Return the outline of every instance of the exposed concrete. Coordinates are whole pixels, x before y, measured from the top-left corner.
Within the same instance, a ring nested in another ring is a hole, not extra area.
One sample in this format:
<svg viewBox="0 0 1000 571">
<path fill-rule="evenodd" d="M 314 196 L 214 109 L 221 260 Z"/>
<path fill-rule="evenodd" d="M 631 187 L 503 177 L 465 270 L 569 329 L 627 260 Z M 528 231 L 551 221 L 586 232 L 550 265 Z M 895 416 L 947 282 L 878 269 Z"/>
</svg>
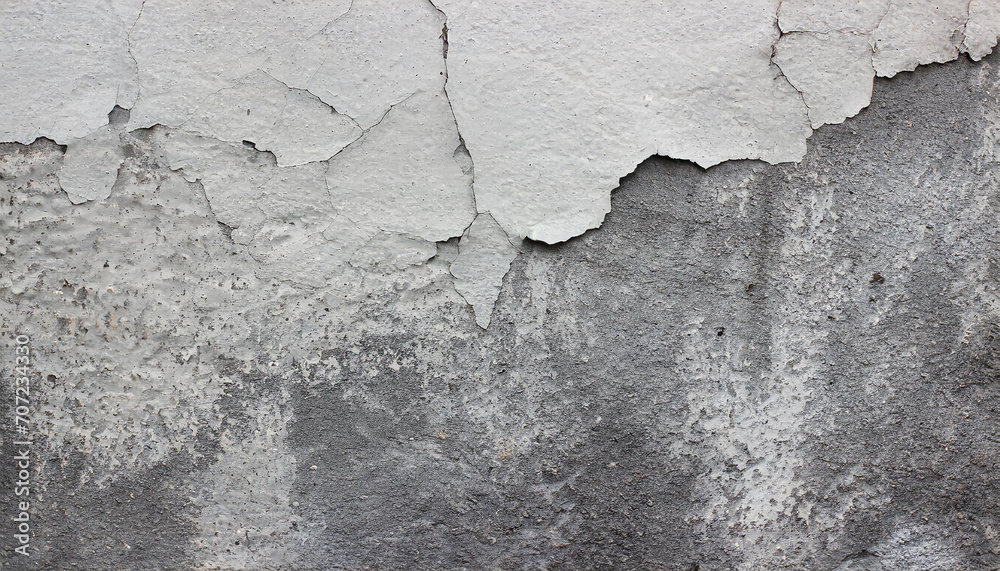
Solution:
<svg viewBox="0 0 1000 571">
<path fill-rule="evenodd" d="M 103 1 L 51 11 L 7 1 L 0 46 L 24 50 L 4 69 L 7 104 L 0 112 L 0 148 L 2 371 L 11 377 L 14 333 L 31 336 L 35 437 L 32 558 L 6 553 L 0 566 L 11 569 L 510 569 L 514 568 L 984 570 L 1000 567 L 1000 441 L 1000 320 L 996 138 L 1000 117 L 998 57 L 905 70 L 920 64 L 987 54 L 996 42 L 997 14 L 983 2 L 738 2 L 671 13 L 652 3 L 510 6 L 469 2 L 259 2 L 246 12 L 195 1 Z M 61 38 L 86 70 L 51 66 L 34 36 Z M 0 489 L 6 521 L 17 498 L 6 484 Z M 175 65 L 194 49 L 210 66 Z M 0 483 L 15 481 L 14 464 L 0 462 Z M 17 454 L 5 432 L 3 457 Z"/>
</svg>

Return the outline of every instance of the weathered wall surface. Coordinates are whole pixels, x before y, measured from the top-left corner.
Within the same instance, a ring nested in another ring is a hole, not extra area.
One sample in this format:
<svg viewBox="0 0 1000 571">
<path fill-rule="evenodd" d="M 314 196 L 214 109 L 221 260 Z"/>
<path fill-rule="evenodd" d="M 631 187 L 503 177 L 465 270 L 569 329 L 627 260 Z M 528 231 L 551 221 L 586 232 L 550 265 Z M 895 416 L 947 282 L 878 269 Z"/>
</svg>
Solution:
<svg viewBox="0 0 1000 571">
<path fill-rule="evenodd" d="M 32 556 L 14 554 L 15 462 L 0 462 L 3 569 L 673 569 L 986 570 L 1000 568 L 1000 194 L 995 149 L 1000 118 L 1000 60 L 991 55 L 1000 13 L 988 2 L 734 2 L 732 10 L 596 3 L 592 9 L 455 2 L 260 3 L 252 12 L 203 2 L 147 1 L 56 5 L 2 2 L 2 94 L 0 294 L 5 379 L 13 379 L 18 334 L 32 338 Z M 18 455 L 14 430 L 1 429 L 4 458 Z M 2 410 L 12 416 L 13 381 Z"/>
</svg>

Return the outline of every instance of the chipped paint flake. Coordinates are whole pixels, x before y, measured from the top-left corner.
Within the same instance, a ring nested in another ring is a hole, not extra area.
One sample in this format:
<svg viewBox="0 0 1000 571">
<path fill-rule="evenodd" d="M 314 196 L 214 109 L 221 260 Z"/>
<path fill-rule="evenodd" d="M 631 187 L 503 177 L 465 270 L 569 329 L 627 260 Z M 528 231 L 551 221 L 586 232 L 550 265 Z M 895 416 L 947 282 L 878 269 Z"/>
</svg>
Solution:
<svg viewBox="0 0 1000 571">
<path fill-rule="evenodd" d="M 367 129 L 378 123 L 392 105 L 419 91 L 433 92 L 440 89 L 444 82 L 445 66 L 442 56 L 442 16 L 425 0 L 354 0 L 347 10 L 300 44 L 281 49 L 263 64 L 263 69 L 289 86 L 307 90 L 332 107 L 352 118 L 363 128 Z"/>
<path fill-rule="evenodd" d="M 499 294 L 503 280 L 518 252 L 518 246 L 511 242 L 506 233 L 488 213 L 478 215 L 461 239 L 459 255 L 451 265 L 451 272 L 455 279 L 455 287 L 460 294 L 473 308 L 477 324 L 484 329 L 489 326 L 494 304 Z"/>
<path fill-rule="evenodd" d="M 134 18 L 133 10 L 116 11 L 101 0 L 84 0 L 77 2 L 38 2 L 14 0 L 0 3 L 0 52 L 3 56 L 0 68 L 0 91 L 3 95 L 3 103 L 0 107 L 0 140 L 27 144 L 42 136 L 64 144 L 73 139 L 85 137 L 107 123 L 108 114 L 114 106 L 131 107 L 137 97 L 134 64 L 128 54 L 126 35 L 129 17 Z"/>
<path fill-rule="evenodd" d="M 436 242 L 460 236 L 479 212 L 488 213 L 507 235 L 557 244 L 601 225 L 610 208 L 610 191 L 640 162 L 654 154 L 692 161 L 704 167 L 735 159 L 758 159 L 773 163 L 800 160 L 813 129 L 855 115 L 870 102 L 873 75 L 890 76 L 926 63 L 949 61 L 965 50 L 975 59 L 989 53 L 1000 34 L 1000 11 L 987 0 L 710 1 L 689 8 L 633 0 L 624 3 L 552 1 L 527 5 L 510 2 L 349 0 L 229 3 L 206 3 L 193 0 L 92 0 L 79 5 L 6 1 L 0 43 L 13 55 L 0 71 L 3 86 L 14 86 L 0 115 L 0 140 L 28 142 L 44 135 L 68 147 L 59 180 L 73 202 L 107 199 L 123 156 L 105 117 L 116 104 L 132 111 L 120 134 L 148 127 L 176 138 L 159 137 L 165 161 L 202 185 L 217 217 L 267 274 L 310 287 L 356 279 L 358 272 L 423 262 Z M 59 52 L 38 37 L 58 39 Z"/>
<path fill-rule="evenodd" d="M 697 10 L 670 10 L 660 4 L 644 2 L 609 3 L 596 1 L 585 4 L 562 2 L 515 6 L 504 3 L 474 3 L 449 18 L 449 91 L 462 135 L 476 165 L 476 196 L 480 209 L 489 212 L 508 233 L 549 243 L 562 242 L 600 225 L 610 208 L 609 194 L 621 178 L 651 154 L 661 154 L 710 166 L 730 159 L 757 158 L 773 162 L 798 160 L 803 154 L 810 130 L 803 100 L 770 62 L 771 46 L 779 34 L 774 24 L 778 2 L 710 3 Z"/>
<path fill-rule="evenodd" d="M 257 71 L 240 80 L 235 86 L 224 89 L 200 104 L 190 118 L 179 127 L 208 137 L 238 144 L 245 141 L 258 150 L 273 152 L 279 166 L 294 166 L 328 159 L 362 136 L 362 129 L 350 118 L 339 113 L 308 92 L 290 88 L 262 71 Z"/>
<path fill-rule="evenodd" d="M 360 226 L 407 234 L 433 242 L 459 236 L 475 217 L 475 203 L 468 179 L 454 156 L 460 142 L 447 98 L 442 91 L 417 93 L 387 111 L 384 119 L 355 144 L 349 147 L 330 161 L 327 175 L 330 197 L 339 213 Z"/>
<path fill-rule="evenodd" d="M 120 139 L 120 131 L 110 126 L 105 126 L 85 137 L 68 142 L 62 167 L 58 174 L 60 185 L 74 205 L 93 200 L 103 201 L 110 195 L 124 157 Z"/>
<path fill-rule="evenodd" d="M 965 38 L 963 42 L 963 48 L 970 56 L 974 60 L 978 61 L 992 52 L 1000 36 L 1000 4 L 992 0 L 971 0 L 969 11 L 969 20 L 965 30 Z"/>
<path fill-rule="evenodd" d="M 775 46 L 774 64 L 778 65 L 789 82 L 800 92 L 807 107 L 811 125 L 815 129 L 825 124 L 835 124 L 855 115 L 870 104 L 875 73 L 871 61 L 871 48 L 867 36 L 833 31 L 826 33 L 801 32 L 784 34 Z"/>
<path fill-rule="evenodd" d="M 874 49 L 873 64 L 880 77 L 891 77 L 902 71 L 912 71 L 919 65 L 951 61 L 958 56 L 969 14 L 969 0 L 894 0 L 872 35 Z"/>
</svg>

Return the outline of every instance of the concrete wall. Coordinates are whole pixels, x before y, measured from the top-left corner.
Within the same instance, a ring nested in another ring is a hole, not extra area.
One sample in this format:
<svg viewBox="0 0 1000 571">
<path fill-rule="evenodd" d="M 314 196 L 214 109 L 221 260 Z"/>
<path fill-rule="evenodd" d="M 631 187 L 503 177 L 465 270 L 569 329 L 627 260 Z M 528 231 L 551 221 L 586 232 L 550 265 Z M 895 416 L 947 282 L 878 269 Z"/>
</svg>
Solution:
<svg viewBox="0 0 1000 571">
<path fill-rule="evenodd" d="M 761 2 L 697 3 L 258 2 L 225 4 L 148 0 L 77 3 L 0 1 L 0 206 L 0 309 L 4 373 L 0 537 L 2 569 L 673 569 L 986 570 L 1000 567 L 1000 270 L 996 140 L 1000 121 L 1000 73 L 992 50 L 1000 20 L 992 2 Z M 28 549 L 15 537 L 22 510 L 29 516 Z M 22 450 L 26 450 L 30 483 L 19 487 Z"/>
</svg>

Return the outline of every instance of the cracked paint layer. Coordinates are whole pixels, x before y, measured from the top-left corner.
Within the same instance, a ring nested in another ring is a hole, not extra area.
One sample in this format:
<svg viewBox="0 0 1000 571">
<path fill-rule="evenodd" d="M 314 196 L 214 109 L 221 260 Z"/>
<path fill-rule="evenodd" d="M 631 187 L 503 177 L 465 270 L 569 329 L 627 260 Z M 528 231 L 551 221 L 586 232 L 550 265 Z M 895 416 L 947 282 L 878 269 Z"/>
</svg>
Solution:
<svg viewBox="0 0 1000 571">
<path fill-rule="evenodd" d="M 823 125 L 840 123 L 858 113 L 870 103 L 875 72 L 871 62 L 871 46 L 867 37 L 849 32 L 830 31 L 826 32 L 799 32 L 783 34 L 776 44 L 773 60 L 788 80 L 801 94 L 807 109 L 810 125 L 815 129 Z"/>
<path fill-rule="evenodd" d="M 978 61 L 992 52 L 1000 36 L 1000 4 L 987 0 L 971 0 L 969 6 L 969 19 L 964 29 L 963 50 L 967 52 L 973 60 Z"/>
<path fill-rule="evenodd" d="M 221 90 L 199 105 L 189 118 L 180 123 L 179 127 L 186 131 L 236 144 L 246 142 L 258 150 L 274 153 L 278 166 L 295 166 L 311 162 L 328 160 L 363 135 L 363 130 L 355 121 L 331 108 L 313 95 L 303 90 L 289 88 L 263 71 L 258 71 L 242 79 L 233 87 Z"/>
<path fill-rule="evenodd" d="M 0 129 L 13 144 L 0 144 L 0 314 L 4 355 L 14 332 L 30 333 L 36 357 L 39 497 L 36 569 L 588 568 L 769 569 L 995 569 L 1000 561 L 996 441 L 983 427 L 996 425 L 998 352 L 997 59 L 924 68 L 877 82 L 876 112 L 865 113 L 875 75 L 965 52 L 981 59 L 996 43 L 993 4 L 972 0 L 967 18 L 951 3 L 925 18 L 929 4 L 847 0 L 719 3 L 667 9 L 650 3 L 478 3 L 465 0 L 210 3 L 167 0 L 85 2 L 80 8 L 3 0 L 0 73 L 11 73 Z M 91 67 L 31 66 L 55 48 L 24 47 L 34 32 L 66 40 L 63 49 Z"/>
<path fill-rule="evenodd" d="M 961 49 L 965 26 L 969 19 L 969 0 L 906 0 L 892 2 L 872 34 L 873 48 L 873 66 L 880 77 L 891 77 L 902 71 L 911 71 L 919 65 L 951 61 L 957 57 Z"/>
<path fill-rule="evenodd" d="M 0 139 L 25 143 L 44 136 L 68 147 L 59 181 L 73 202 L 107 199 L 114 184 L 123 146 L 113 135 L 156 127 L 222 142 L 213 165 L 163 146 L 168 164 L 201 163 L 196 177 L 238 242 L 250 247 L 263 272 L 314 285 L 352 278 L 351 256 L 382 232 L 437 241 L 460 236 L 477 213 L 489 213 L 507 235 L 550 243 L 562 242 L 600 225 L 610 208 L 610 190 L 642 160 L 655 153 L 708 166 L 746 157 L 774 163 L 801 159 L 812 129 L 849 118 L 869 104 L 873 76 L 890 76 L 918 65 L 955 59 L 961 51 L 979 59 L 993 48 L 1000 30 L 996 5 L 982 0 L 746 1 L 673 8 L 650 2 L 569 4 L 556 0 L 539 4 L 368 0 L 313 2 L 202 3 L 193 0 L 99 1 L 76 5 L 5 2 L 2 44 L 13 57 L 2 67 L 4 86 L 17 86 L 0 116 Z M 116 105 L 130 111 L 127 123 L 111 128 L 105 117 Z M 259 200 L 264 194 L 290 197 L 304 212 Z M 57 38 L 62 59 L 45 57 L 53 47 L 37 38 Z M 249 161 L 245 147 L 273 155 Z M 327 170 L 326 181 L 318 181 L 312 162 Z"/>
<path fill-rule="evenodd" d="M 129 109 L 135 104 L 138 96 L 134 64 L 128 54 L 126 35 L 135 15 L 127 6 L 100 0 L 87 0 L 80 2 L 35 2 L 7 1 L 0 4 L 2 12 L 0 51 L 4 54 L 0 74 L 4 102 L 0 109 L 0 140 L 27 144 L 42 136 L 66 145 L 70 139 L 85 137 L 108 123 L 108 114 L 117 105 Z"/>
<path fill-rule="evenodd" d="M 475 216 L 475 204 L 471 185 L 454 153 L 460 142 L 447 97 L 442 91 L 417 93 L 386 111 L 385 117 L 360 140 L 330 161 L 326 178 L 331 200 L 341 216 L 360 226 L 418 236 L 433 242 L 460 236 Z"/>
<path fill-rule="evenodd" d="M 562 242 L 600 224 L 610 207 L 610 190 L 642 160 L 654 153 L 690 160 L 706 167 L 734 158 L 761 158 L 775 163 L 801 158 L 810 130 L 801 97 L 771 64 L 771 46 L 779 34 L 774 25 L 777 1 L 673 10 L 652 2 L 575 4 L 554 2 L 543 5 L 472 4 L 449 17 L 449 89 L 462 135 L 476 165 L 476 198 L 481 209 L 489 212 L 509 234 L 550 243 Z"/>
</svg>

